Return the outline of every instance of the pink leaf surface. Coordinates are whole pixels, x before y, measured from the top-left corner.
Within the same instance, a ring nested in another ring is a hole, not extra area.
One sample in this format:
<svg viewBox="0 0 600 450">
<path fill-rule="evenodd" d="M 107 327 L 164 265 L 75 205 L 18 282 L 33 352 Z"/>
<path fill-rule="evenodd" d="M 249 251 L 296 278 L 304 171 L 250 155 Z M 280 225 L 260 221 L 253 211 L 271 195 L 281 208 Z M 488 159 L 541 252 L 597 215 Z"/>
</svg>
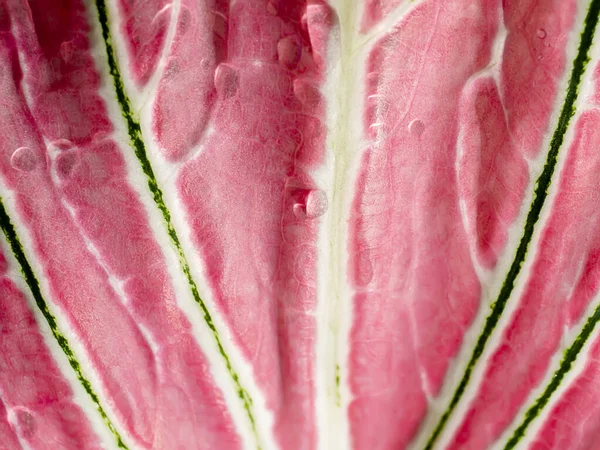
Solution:
<svg viewBox="0 0 600 450">
<path fill-rule="evenodd" d="M 600 66 L 596 31 L 600 0 L 94 0 L 0 0 L 0 308 L 0 449 L 212 449 L 351 450 L 532 448 L 537 449 L 593 449 L 600 430 L 597 418 L 599 284 L 598 173 Z"/>
</svg>

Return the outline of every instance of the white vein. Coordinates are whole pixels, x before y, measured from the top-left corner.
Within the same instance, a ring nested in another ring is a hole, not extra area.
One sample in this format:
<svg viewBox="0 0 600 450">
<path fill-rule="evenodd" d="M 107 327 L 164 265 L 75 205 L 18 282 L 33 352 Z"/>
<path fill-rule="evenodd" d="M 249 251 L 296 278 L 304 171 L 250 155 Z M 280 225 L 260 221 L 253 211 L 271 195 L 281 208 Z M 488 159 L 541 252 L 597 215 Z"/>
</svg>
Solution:
<svg viewBox="0 0 600 450">
<path fill-rule="evenodd" d="M 129 60 L 122 39 L 112 39 L 125 89 L 135 110 L 141 110 L 140 120 L 148 159 L 152 165 L 159 186 L 163 191 L 164 202 L 171 214 L 171 222 L 176 231 L 200 295 L 209 312 L 218 331 L 220 342 L 243 386 L 253 400 L 252 409 L 262 449 L 269 450 L 275 447 L 271 432 L 274 420 L 272 415 L 266 407 L 266 402 L 256 383 L 252 368 L 241 354 L 221 314 L 217 309 L 205 273 L 205 264 L 193 249 L 192 233 L 180 203 L 175 189 L 166 189 L 165 176 L 173 177 L 173 168 L 161 157 L 153 137 L 148 105 L 141 109 L 142 100 L 126 70 Z M 200 308 L 193 297 L 187 280 L 183 273 L 177 253 L 166 231 L 164 220 L 147 187 L 147 181 L 132 150 L 121 151 L 125 158 L 130 185 L 136 190 L 149 218 L 152 234 L 160 245 L 176 295 L 178 307 L 192 324 L 192 334 L 209 362 L 214 382 L 221 389 L 229 412 L 245 448 L 256 448 L 257 444 L 248 416 L 238 395 L 236 386 L 219 351 L 214 337 L 205 321 Z M 107 71 L 105 50 L 100 49 L 102 63 L 98 65 L 103 78 L 109 85 L 105 87 L 103 96 L 109 108 L 112 121 L 120 130 L 119 143 L 129 142 L 127 131 L 122 120 L 119 106 L 116 102 L 112 81 Z M 119 34 L 118 8 L 115 0 L 109 0 L 107 4 L 111 29 L 115 36 Z M 99 33 L 96 39 L 102 40 Z"/>
<path fill-rule="evenodd" d="M 536 389 L 532 391 L 514 419 L 511 426 L 505 430 L 496 447 L 504 446 L 518 425 L 522 423 L 526 412 L 540 395 L 552 379 L 562 360 L 564 351 L 571 346 L 581 332 L 587 320 L 600 305 L 600 296 L 596 295 L 595 299 L 587 305 L 585 312 L 577 325 L 569 329 L 565 328 L 561 343 L 550 364 L 545 376 Z M 577 113 L 572 117 L 558 162 L 556 172 L 560 180 L 568 154 L 575 135 L 574 125 L 582 114 L 591 110 L 599 110 L 598 106 L 589 104 L 587 100 L 589 95 L 593 93 L 594 87 L 593 79 L 595 66 L 600 60 L 600 40 L 595 39 L 590 54 L 590 60 L 586 66 L 586 70 L 580 86 L 580 91 L 575 105 Z M 533 440 L 555 404 L 560 400 L 562 395 L 576 378 L 584 370 L 587 359 L 587 351 L 598 336 L 600 326 L 596 325 L 594 331 L 589 337 L 584 347 L 573 364 L 573 368 L 569 371 L 545 407 L 529 426 L 529 430 L 522 441 L 523 447 L 528 442 Z M 570 298 L 583 271 L 585 258 L 581 258 L 578 269 L 569 293 L 565 298 Z M 557 194 L 558 190 L 558 180 L 553 183 L 554 198 Z"/>
</svg>

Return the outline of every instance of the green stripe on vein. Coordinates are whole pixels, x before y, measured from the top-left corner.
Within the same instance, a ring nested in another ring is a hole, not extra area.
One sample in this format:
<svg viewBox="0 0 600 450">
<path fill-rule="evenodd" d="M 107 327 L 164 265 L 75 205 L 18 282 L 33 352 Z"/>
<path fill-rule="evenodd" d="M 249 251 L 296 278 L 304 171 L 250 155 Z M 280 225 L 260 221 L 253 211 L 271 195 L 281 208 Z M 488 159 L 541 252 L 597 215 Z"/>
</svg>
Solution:
<svg viewBox="0 0 600 450">
<path fill-rule="evenodd" d="M 53 336 L 66 356 L 78 379 L 96 406 L 97 410 L 114 437 L 119 448 L 126 449 L 128 448 L 108 417 L 101 405 L 98 396 L 93 390 L 91 384 L 83 374 L 80 363 L 77 360 L 65 336 L 59 331 L 55 318 L 50 311 L 42 295 L 38 281 L 26 257 L 21 243 L 17 235 L 13 225 L 1 199 L 0 200 L 0 225 L 9 244 L 15 258 L 21 267 L 21 271 L 39 309 L 50 327 Z"/>
<path fill-rule="evenodd" d="M 201 297 L 191 274 L 190 266 L 184 253 L 176 231 L 171 220 L 171 214 L 164 201 L 162 192 L 157 182 L 151 165 L 147 155 L 140 125 L 131 108 L 129 99 L 126 93 L 117 63 L 110 33 L 109 22 L 105 0 L 95 0 L 108 59 L 110 73 L 113 79 L 115 90 L 122 114 L 127 124 L 130 141 L 147 180 L 148 187 L 158 208 L 162 214 L 170 238 L 177 251 L 180 264 L 194 298 L 200 307 L 206 324 L 210 329 L 220 352 L 225 362 L 227 370 L 236 387 L 239 398 L 242 400 L 247 416 L 250 421 L 254 435 L 258 443 L 258 435 L 252 409 L 252 400 L 246 389 L 242 387 L 239 376 L 234 369 L 226 353 L 210 313 Z"/>
<path fill-rule="evenodd" d="M 503 312 L 514 287 L 515 281 L 520 272 L 524 261 L 534 232 L 535 226 L 539 219 L 557 163 L 558 155 L 571 119 L 575 112 L 575 102 L 577 98 L 579 86 L 589 58 L 589 52 L 600 13 L 600 0 L 593 0 L 588 9 L 576 57 L 574 61 L 566 95 L 555 132 L 552 137 L 546 163 L 542 173 L 537 180 L 534 192 L 534 199 L 526 219 L 525 228 L 514 259 L 497 299 L 491 306 L 491 311 L 485 322 L 484 330 L 478 339 L 466 369 L 448 407 L 438 422 L 425 447 L 426 450 L 431 449 L 443 430 L 450 416 L 458 404 L 470 380 L 474 368 L 481 356 L 489 339 Z M 561 367 L 566 368 L 562 376 L 568 371 L 573 360 L 579 351 L 575 349 L 578 343 L 578 341 L 567 351 Z M 518 442 L 528 424 L 534 417 L 530 417 L 517 431 L 511 440 L 515 439 L 513 446 Z M 535 415 L 547 403 L 548 399 L 544 401 L 541 397 L 533 408 L 528 411 Z M 558 385 L 557 384 L 548 393 L 548 398 Z M 585 338 L 592 332 L 590 328 Z M 583 336 L 587 328 L 584 327 Z M 580 349 L 583 344 L 578 344 Z M 597 323 L 597 319 L 592 322 Z"/>
<path fill-rule="evenodd" d="M 548 403 L 551 397 L 571 368 L 581 350 L 592 333 L 596 325 L 600 320 L 600 306 L 598 306 L 592 315 L 588 317 L 581 332 L 577 337 L 575 341 L 565 352 L 559 367 L 554 373 L 550 382 L 539 397 L 535 401 L 533 405 L 526 411 L 524 419 L 516 429 L 504 448 L 506 450 L 513 449 L 524 436 L 527 429 L 530 424 Z"/>
</svg>

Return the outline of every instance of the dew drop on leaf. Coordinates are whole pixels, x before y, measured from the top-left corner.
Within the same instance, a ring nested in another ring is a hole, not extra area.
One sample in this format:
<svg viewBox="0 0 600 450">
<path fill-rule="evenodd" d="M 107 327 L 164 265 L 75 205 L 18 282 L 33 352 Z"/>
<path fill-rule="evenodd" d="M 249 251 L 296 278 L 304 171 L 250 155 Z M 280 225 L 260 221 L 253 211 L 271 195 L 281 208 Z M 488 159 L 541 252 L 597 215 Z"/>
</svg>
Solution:
<svg viewBox="0 0 600 450">
<path fill-rule="evenodd" d="M 327 211 L 328 207 L 328 202 L 327 197 L 324 191 L 317 189 L 310 191 L 307 197 L 306 204 L 306 216 L 309 218 L 316 218 L 321 216 Z"/>
<path fill-rule="evenodd" d="M 64 152 L 77 149 L 76 148 L 76 146 L 70 141 L 66 139 L 59 139 L 55 141 L 54 141 L 49 144 L 48 148 L 50 152 Z"/>
<path fill-rule="evenodd" d="M 12 167 L 20 171 L 25 172 L 29 172 L 34 170 L 38 164 L 38 158 L 34 150 L 27 147 L 20 147 L 14 151 L 12 155 L 10 160 Z"/>
<path fill-rule="evenodd" d="M 221 99 L 225 99 L 230 98 L 236 95 L 239 85 L 239 75 L 237 70 L 229 64 L 221 63 L 215 71 L 214 83 L 218 94 Z"/>
<path fill-rule="evenodd" d="M 368 285 L 371 281 L 373 277 L 373 268 L 369 254 L 367 250 L 360 252 L 357 263 L 358 264 L 357 271 L 357 284 L 360 286 L 364 286 Z"/>
<path fill-rule="evenodd" d="M 297 35 L 291 35 L 278 40 L 277 49 L 278 60 L 281 65 L 291 70 L 295 69 L 297 67 L 301 57 L 302 51 L 302 43 L 300 39 Z"/>
<path fill-rule="evenodd" d="M 424 131 L 425 126 L 421 120 L 416 119 L 416 120 L 411 121 L 408 128 L 409 128 L 409 132 L 413 135 L 418 137 L 422 135 Z"/>
<path fill-rule="evenodd" d="M 306 206 L 301 203 L 297 203 L 293 205 L 293 212 L 296 218 L 300 219 L 304 219 L 307 217 L 306 212 Z"/>
<path fill-rule="evenodd" d="M 275 16 L 278 14 L 278 10 L 276 5 L 274 1 L 272 0 L 270 0 L 267 4 L 266 9 L 269 14 L 273 16 Z"/>
<path fill-rule="evenodd" d="M 75 168 L 79 164 L 79 159 L 78 154 L 74 151 L 70 151 L 58 155 L 55 160 L 55 167 L 56 173 L 60 178 L 65 179 L 71 176 Z"/>
<path fill-rule="evenodd" d="M 293 91 L 296 98 L 304 105 L 309 108 L 316 108 L 320 105 L 321 98 L 319 90 L 311 83 L 299 78 L 296 78 L 293 83 Z"/>
<path fill-rule="evenodd" d="M 62 60 L 68 63 L 72 60 L 75 50 L 75 46 L 73 42 L 71 41 L 64 41 L 60 46 L 59 52 L 61 56 Z"/>
</svg>

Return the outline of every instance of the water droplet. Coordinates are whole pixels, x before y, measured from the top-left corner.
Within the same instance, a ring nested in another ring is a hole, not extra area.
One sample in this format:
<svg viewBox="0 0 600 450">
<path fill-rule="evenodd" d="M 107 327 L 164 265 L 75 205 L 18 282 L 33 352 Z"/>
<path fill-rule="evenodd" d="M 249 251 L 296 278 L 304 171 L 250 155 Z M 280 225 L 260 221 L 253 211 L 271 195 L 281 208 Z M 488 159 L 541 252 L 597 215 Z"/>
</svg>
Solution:
<svg viewBox="0 0 600 450">
<path fill-rule="evenodd" d="M 200 62 L 200 67 L 204 70 L 206 70 L 210 68 L 213 64 L 213 60 L 212 60 L 209 58 L 202 58 Z"/>
<path fill-rule="evenodd" d="M 304 219 L 307 217 L 306 212 L 306 206 L 301 203 L 297 203 L 293 205 L 293 212 L 296 218 L 300 219 Z"/>
<path fill-rule="evenodd" d="M 20 432 L 24 437 L 29 438 L 35 434 L 37 426 L 36 425 L 36 421 L 32 414 L 27 410 L 23 408 L 15 408 L 15 416 L 18 428 Z"/>
<path fill-rule="evenodd" d="M 273 0 L 272 0 L 267 3 L 266 11 L 270 14 L 270 15 L 275 16 L 278 14 L 278 9 Z"/>
<path fill-rule="evenodd" d="M 364 286 L 368 285 L 371 281 L 373 277 L 373 268 L 370 257 L 368 251 L 363 251 L 358 255 L 357 264 L 357 284 L 360 286 Z"/>
<path fill-rule="evenodd" d="M 221 63 L 215 71 L 214 83 L 218 94 L 220 98 L 225 99 L 230 98 L 236 95 L 239 85 L 239 75 L 237 70 L 229 64 Z"/>
<path fill-rule="evenodd" d="M 60 179 L 65 179 L 70 177 L 75 169 L 79 162 L 79 156 L 77 152 L 73 151 L 69 151 L 57 155 L 54 162 L 55 166 L 56 173 Z"/>
<path fill-rule="evenodd" d="M 296 35 L 290 35 L 279 40 L 277 47 L 278 60 L 280 64 L 289 69 L 292 70 L 297 67 L 301 57 L 302 51 L 302 43 L 300 38 Z"/>
<path fill-rule="evenodd" d="M 49 144 L 49 149 L 50 151 L 59 152 L 64 152 L 77 149 L 76 148 L 76 146 L 70 141 L 66 139 L 59 139 L 55 141 L 54 141 Z"/>
<path fill-rule="evenodd" d="M 307 197 L 306 204 L 306 216 L 309 218 L 316 218 L 321 216 L 327 211 L 328 207 L 328 202 L 327 197 L 324 191 L 316 189 L 310 191 Z"/>
<path fill-rule="evenodd" d="M 74 54 L 76 49 L 75 44 L 71 41 L 64 41 L 60 46 L 59 52 L 60 52 L 61 57 L 66 63 L 70 62 Z"/>
<path fill-rule="evenodd" d="M 414 135 L 418 137 L 422 135 L 424 131 L 425 126 L 421 120 L 416 119 L 416 120 L 411 121 L 409 125 L 409 132 Z"/>
<path fill-rule="evenodd" d="M 545 39 L 547 35 L 547 32 L 543 29 L 538 29 L 536 33 L 539 39 Z"/>
<path fill-rule="evenodd" d="M 295 96 L 301 103 L 307 107 L 312 109 L 319 106 L 321 100 L 321 96 L 319 91 L 315 85 L 300 78 L 296 78 L 293 83 L 293 91 Z"/>
<path fill-rule="evenodd" d="M 11 157 L 11 166 L 20 171 L 26 172 L 30 172 L 34 170 L 38 163 L 38 158 L 34 150 L 27 147 L 20 147 L 14 151 Z"/>
</svg>

